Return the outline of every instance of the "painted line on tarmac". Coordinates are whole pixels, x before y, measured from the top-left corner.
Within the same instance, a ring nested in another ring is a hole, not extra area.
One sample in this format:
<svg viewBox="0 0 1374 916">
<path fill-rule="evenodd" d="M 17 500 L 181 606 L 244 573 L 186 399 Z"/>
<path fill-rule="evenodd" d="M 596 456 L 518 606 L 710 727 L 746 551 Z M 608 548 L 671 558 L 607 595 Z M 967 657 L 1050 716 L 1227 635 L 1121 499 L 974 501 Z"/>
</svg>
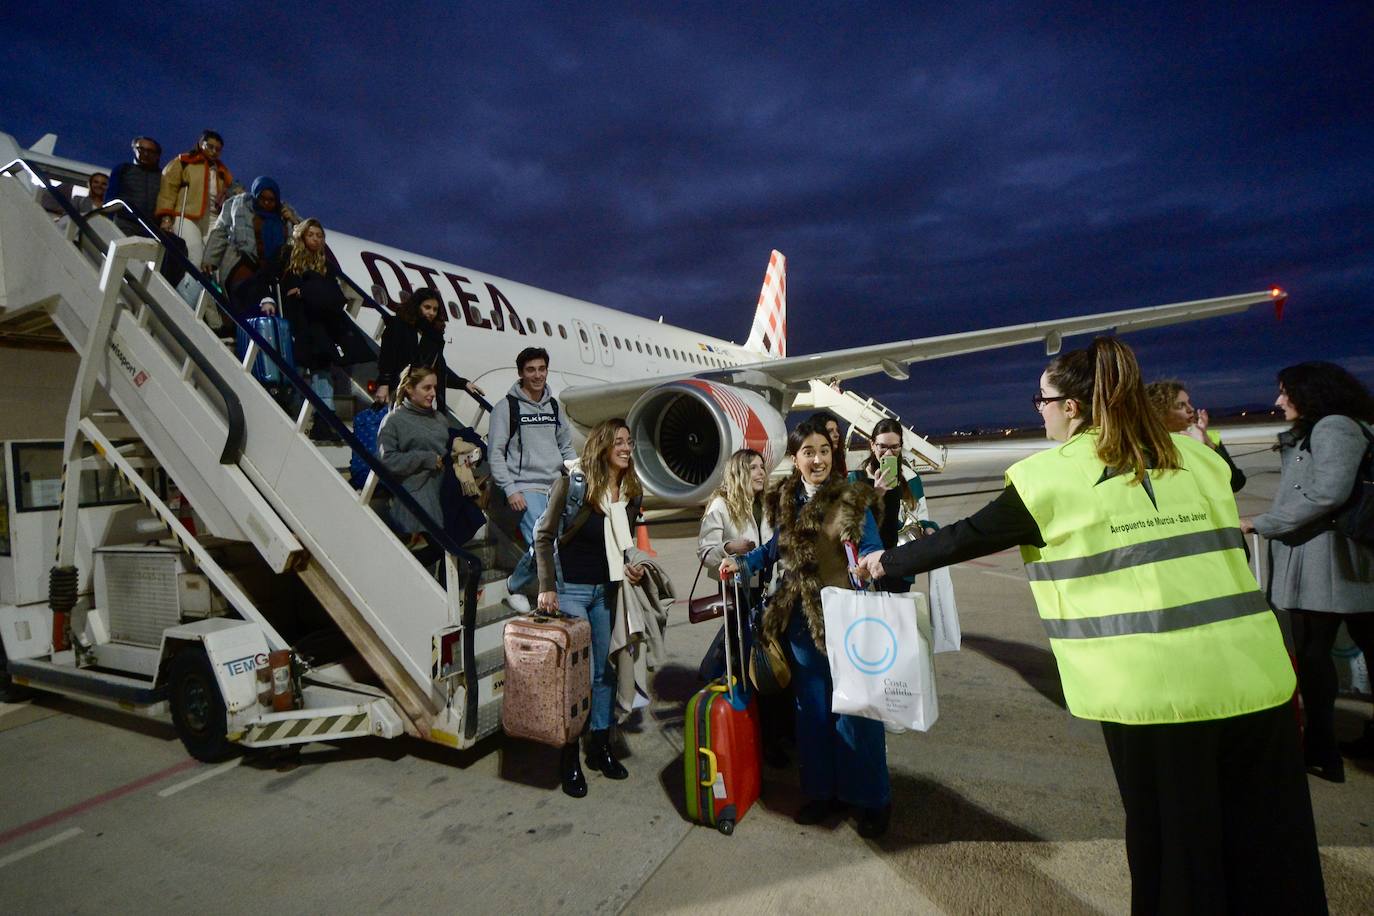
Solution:
<svg viewBox="0 0 1374 916">
<path fill-rule="evenodd" d="M 0 834 L 0 846 L 48 826 L 52 825 L 139 790 L 162 780 L 199 765 L 198 761 L 189 759 L 165 769 L 148 775 L 116 788 L 4 832 Z"/>
<path fill-rule="evenodd" d="M 0 859 L 0 869 L 83 833 L 83 828 L 73 827 L 47 839 L 31 845 Z"/>
<path fill-rule="evenodd" d="M 219 766 L 204 771 L 181 782 L 168 787 L 158 792 L 158 797 L 163 798 L 169 797 L 204 781 L 238 767 L 244 758 L 240 757 Z"/>
</svg>

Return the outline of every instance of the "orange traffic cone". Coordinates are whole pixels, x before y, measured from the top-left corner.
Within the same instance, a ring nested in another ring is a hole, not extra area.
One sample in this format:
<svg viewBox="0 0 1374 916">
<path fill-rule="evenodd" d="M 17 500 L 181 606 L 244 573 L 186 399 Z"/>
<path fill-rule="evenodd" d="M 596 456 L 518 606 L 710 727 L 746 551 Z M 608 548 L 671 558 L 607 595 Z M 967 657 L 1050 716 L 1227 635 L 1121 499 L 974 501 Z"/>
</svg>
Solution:
<svg viewBox="0 0 1374 916">
<path fill-rule="evenodd" d="M 657 554 L 652 547 L 647 528 L 642 513 L 637 519 L 636 542 L 637 548 L 652 557 L 656 557 Z"/>
</svg>

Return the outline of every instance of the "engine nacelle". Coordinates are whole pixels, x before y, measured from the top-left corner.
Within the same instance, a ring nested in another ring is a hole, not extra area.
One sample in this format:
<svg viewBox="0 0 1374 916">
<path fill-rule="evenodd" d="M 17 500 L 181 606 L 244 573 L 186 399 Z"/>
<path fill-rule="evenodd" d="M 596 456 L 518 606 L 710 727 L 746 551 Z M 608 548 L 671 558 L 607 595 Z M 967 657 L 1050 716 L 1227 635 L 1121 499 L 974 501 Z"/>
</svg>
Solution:
<svg viewBox="0 0 1374 916">
<path fill-rule="evenodd" d="M 782 416 L 764 397 L 752 391 L 701 379 L 689 379 L 667 383 L 642 395 L 626 418 L 635 439 L 635 465 L 642 483 L 651 494 L 678 504 L 703 503 L 720 483 L 727 458 L 738 449 L 748 447 L 762 454 L 768 471 L 783 457 L 787 432 Z"/>
</svg>

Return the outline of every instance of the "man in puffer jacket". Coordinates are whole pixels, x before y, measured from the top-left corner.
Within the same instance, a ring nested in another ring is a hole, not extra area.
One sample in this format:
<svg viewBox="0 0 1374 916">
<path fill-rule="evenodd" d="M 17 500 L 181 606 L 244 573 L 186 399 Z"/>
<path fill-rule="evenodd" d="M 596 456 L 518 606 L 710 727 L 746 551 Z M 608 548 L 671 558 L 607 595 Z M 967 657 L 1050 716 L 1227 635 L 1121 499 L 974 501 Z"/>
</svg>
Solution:
<svg viewBox="0 0 1374 916">
<path fill-rule="evenodd" d="M 570 427 L 557 402 L 547 388 L 549 356 L 543 348 L 527 347 L 518 354 L 516 363 L 520 378 L 511 388 L 504 400 L 495 404 L 491 413 L 488 438 L 491 475 L 512 510 L 521 513 L 520 530 L 528 546 L 532 545 L 535 526 L 548 504 L 549 488 L 562 473 L 564 460 L 575 460 Z M 507 581 L 510 606 L 523 612 L 529 610 L 528 597 L 520 593 L 535 584 L 535 569 L 532 552 L 527 551 Z"/>
</svg>

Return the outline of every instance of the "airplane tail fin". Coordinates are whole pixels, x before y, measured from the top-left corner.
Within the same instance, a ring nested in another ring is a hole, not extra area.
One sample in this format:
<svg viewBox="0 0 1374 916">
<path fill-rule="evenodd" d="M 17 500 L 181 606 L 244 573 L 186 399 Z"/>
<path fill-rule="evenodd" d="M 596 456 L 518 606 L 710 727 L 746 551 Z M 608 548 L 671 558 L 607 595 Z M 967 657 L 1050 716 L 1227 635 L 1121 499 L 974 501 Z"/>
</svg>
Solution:
<svg viewBox="0 0 1374 916">
<path fill-rule="evenodd" d="M 780 358 L 786 356 L 786 258 L 780 251 L 772 250 L 749 337 L 744 348 L 770 357 Z"/>
</svg>

